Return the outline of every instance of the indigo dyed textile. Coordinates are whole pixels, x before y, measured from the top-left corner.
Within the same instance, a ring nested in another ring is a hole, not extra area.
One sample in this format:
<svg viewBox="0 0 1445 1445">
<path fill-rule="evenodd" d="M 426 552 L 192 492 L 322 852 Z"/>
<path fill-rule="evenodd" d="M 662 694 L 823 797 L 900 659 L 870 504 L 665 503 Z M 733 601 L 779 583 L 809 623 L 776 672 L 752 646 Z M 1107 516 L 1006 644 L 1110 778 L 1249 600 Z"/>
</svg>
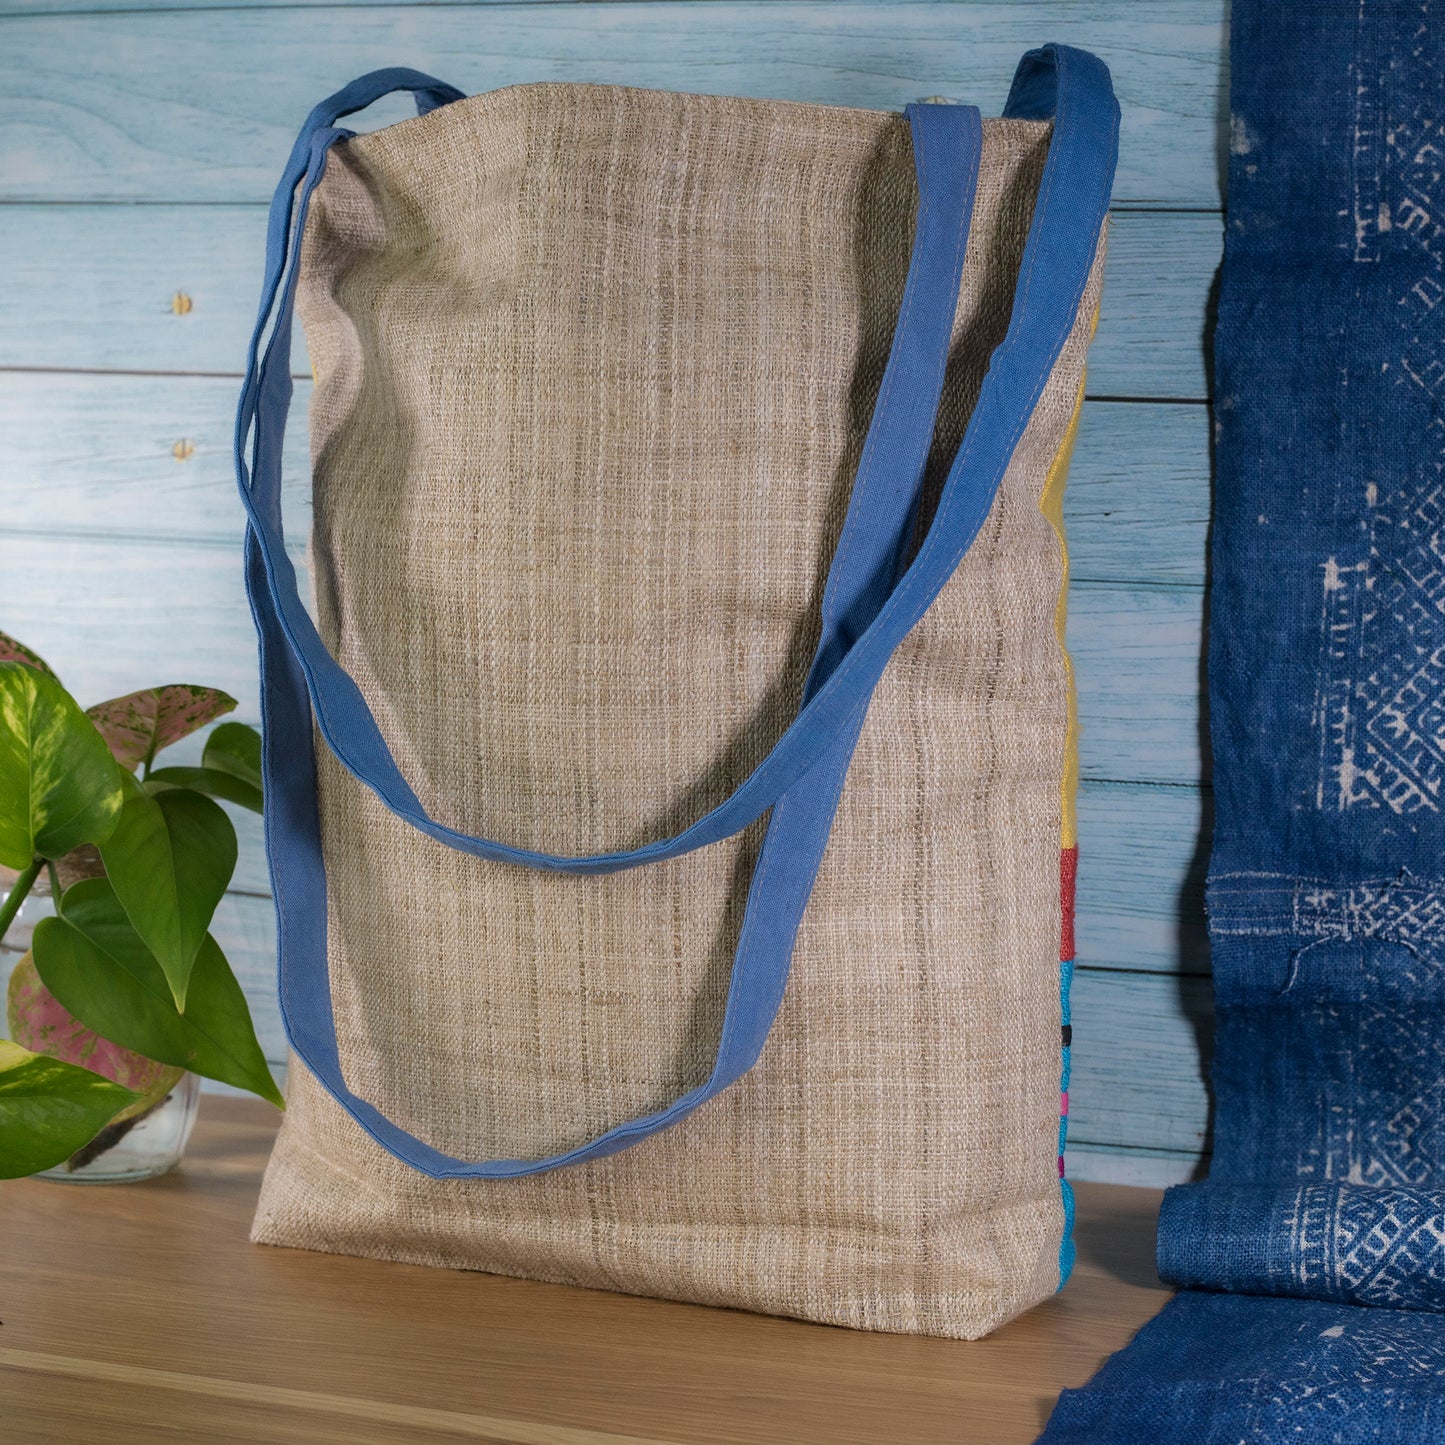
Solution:
<svg viewBox="0 0 1445 1445">
<path fill-rule="evenodd" d="M 1116 1442 L 1148 1442 L 1153 1445 L 1274 1442 L 1383 1442 L 1387 1445 L 1431 1445 L 1445 1439 L 1445 1389 L 1439 1376 L 1445 1344 L 1445 1315 L 1343 1306 L 1302 1299 L 1268 1299 L 1191 1291 L 1178 1297 L 1121 1352 L 1112 1357 L 1084 1390 L 1065 1391 L 1042 1439 L 1050 1445 L 1112 1445 Z"/>
<path fill-rule="evenodd" d="M 1065 1393 L 1045 1441 L 1445 1441 L 1445 1178 L 1445 364 L 1445 2 L 1235 0 L 1233 8 L 1229 214 L 1216 343 L 1217 475 L 1209 668 L 1217 818 L 1208 899 L 1217 1017 L 1214 1156 L 1208 1181 L 1169 1191 L 1160 1220 L 1159 1265 L 1163 1278 L 1199 1292 L 1180 1297 L 1082 1392 Z"/>
</svg>

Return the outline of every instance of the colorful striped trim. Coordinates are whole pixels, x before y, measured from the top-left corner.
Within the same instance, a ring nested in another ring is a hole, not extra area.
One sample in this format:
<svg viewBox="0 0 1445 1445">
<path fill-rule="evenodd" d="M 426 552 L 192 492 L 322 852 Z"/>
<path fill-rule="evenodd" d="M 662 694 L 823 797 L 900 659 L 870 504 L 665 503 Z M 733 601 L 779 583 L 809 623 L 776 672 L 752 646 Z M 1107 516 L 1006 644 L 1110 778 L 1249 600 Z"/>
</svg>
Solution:
<svg viewBox="0 0 1445 1445">
<path fill-rule="evenodd" d="M 1060 590 L 1055 613 L 1055 631 L 1064 660 L 1067 689 L 1067 717 L 1064 766 L 1061 790 L 1061 849 L 1060 860 L 1061 931 L 1060 948 L 1061 1054 L 1058 1165 L 1064 1220 L 1059 1256 L 1060 1289 L 1068 1279 L 1077 1255 L 1073 1235 L 1075 1206 L 1073 1190 L 1065 1177 L 1065 1163 L 1072 1039 L 1070 993 L 1075 961 L 1075 901 L 1078 857 L 1076 801 L 1079 777 L 1077 693 L 1073 669 L 1065 643 L 1069 562 L 1063 515 L 1064 492 L 1084 397 L 1084 382 L 1081 378 L 1070 422 L 1048 474 L 1039 509 L 1052 525 L 1059 539 L 1062 562 Z M 1091 329 L 1098 325 L 1096 312 Z"/>
</svg>

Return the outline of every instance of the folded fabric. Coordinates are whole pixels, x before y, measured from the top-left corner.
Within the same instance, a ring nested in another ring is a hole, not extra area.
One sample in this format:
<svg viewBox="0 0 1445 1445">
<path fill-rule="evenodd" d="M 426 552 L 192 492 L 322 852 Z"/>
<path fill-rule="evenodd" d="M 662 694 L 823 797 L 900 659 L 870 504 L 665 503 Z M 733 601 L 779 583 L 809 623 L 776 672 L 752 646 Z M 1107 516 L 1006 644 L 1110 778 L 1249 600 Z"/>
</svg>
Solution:
<svg viewBox="0 0 1445 1445">
<path fill-rule="evenodd" d="M 1217 822 L 1207 899 L 1217 1015 L 1215 1149 L 1208 1180 L 1170 1192 L 1160 1223 L 1160 1273 L 1182 1285 L 1429 1309 L 1445 1308 L 1445 748 L 1445 251 L 1434 212 L 1445 202 L 1445 80 L 1426 41 L 1436 3 L 1320 3 L 1300 10 L 1246 0 L 1235 12 L 1230 213 L 1216 344 L 1218 437 L 1210 686 Z"/>
<path fill-rule="evenodd" d="M 1207 899 L 1217 1009 L 1214 1152 L 1208 1180 L 1169 1191 L 1160 1219 L 1159 1268 L 1167 1282 L 1231 1296 L 1183 1295 L 1083 1392 L 1063 1396 L 1045 1441 L 1445 1440 L 1445 1320 L 1445 1248 L 1445 460 L 1445 18 L 1441 0 L 1332 0 L 1300 7 L 1238 0 L 1233 9 L 1229 217 L 1216 338 L 1216 490 L 1209 660 L 1216 827 Z"/>
<path fill-rule="evenodd" d="M 1179 1296 L 1122 1351 L 1112 1357 L 1086 1389 L 1063 1393 L 1043 1438 L 1050 1445 L 1129 1445 L 1133 1442 L 1306 1442 L 1369 1442 L 1373 1445 L 1422 1445 L 1445 1438 L 1445 1396 L 1440 1364 L 1445 1355 L 1445 1316 L 1333 1305 L 1310 1300 L 1270 1299 L 1192 1292 Z"/>
</svg>

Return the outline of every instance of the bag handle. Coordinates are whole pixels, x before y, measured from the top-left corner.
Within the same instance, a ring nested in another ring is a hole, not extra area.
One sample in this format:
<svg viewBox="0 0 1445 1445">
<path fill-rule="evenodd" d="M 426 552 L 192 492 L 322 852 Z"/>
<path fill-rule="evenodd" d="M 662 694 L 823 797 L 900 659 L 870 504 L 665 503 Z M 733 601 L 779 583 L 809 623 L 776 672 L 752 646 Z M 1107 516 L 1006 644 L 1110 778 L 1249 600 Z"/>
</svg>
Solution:
<svg viewBox="0 0 1445 1445">
<path fill-rule="evenodd" d="M 972 425 L 942 495 L 935 521 L 912 564 L 865 626 L 849 615 L 837 638 L 838 660 L 763 761 L 729 798 L 679 832 L 634 849 L 572 857 L 519 848 L 450 828 L 430 817 L 399 770 L 363 694 L 326 648 L 299 598 L 294 567 L 286 553 L 281 524 L 281 441 L 290 400 L 289 349 L 297 270 L 287 251 L 299 251 L 299 230 L 331 145 L 353 133 L 334 127 L 334 120 L 395 89 L 411 90 L 428 103 L 460 94 L 415 71 L 383 71 L 361 78 L 315 109 L 299 137 L 271 208 L 265 292 L 238 414 L 236 460 L 240 489 L 283 635 L 301 667 L 321 733 L 337 759 L 395 814 L 444 845 L 497 861 L 581 874 L 615 871 L 670 859 L 731 836 L 754 821 L 820 760 L 866 702 L 893 652 L 951 576 L 986 514 L 1015 444 L 1044 384 L 1035 353 L 1057 355 L 1084 284 L 1073 227 L 1103 220 L 1116 141 L 1117 111 L 1102 63 L 1067 47 L 1048 47 L 1025 58 L 1009 104 L 1030 115 L 1056 109 L 1057 123 L 1025 256 L 1027 274 L 1039 276 L 1030 307 L 1020 307 L 993 363 L 993 387 L 986 384 Z M 259 365 L 256 354 L 279 292 L 281 312 Z M 292 219 L 295 188 L 303 182 L 294 241 Z M 247 432 L 253 432 L 249 474 L 245 454 Z"/>
<path fill-rule="evenodd" d="M 583 873 L 633 866 L 701 846 L 698 829 L 744 812 L 783 777 L 749 894 L 715 1064 L 707 1081 L 667 1106 L 548 1159 L 469 1162 L 451 1157 L 397 1126 L 347 1087 L 339 1064 L 326 946 L 326 890 L 316 800 L 310 701 L 317 700 L 323 736 L 334 746 L 321 705 L 325 670 L 287 606 L 302 612 L 278 528 L 280 435 L 289 396 L 290 313 L 296 282 L 294 263 L 282 290 L 293 190 L 303 180 L 297 235 L 330 145 L 349 133 L 332 130 L 334 119 L 396 86 L 435 95 L 446 89 L 412 72 L 381 72 L 357 82 L 312 112 L 273 206 L 266 293 L 238 419 L 237 467 L 249 518 L 246 545 L 247 584 L 260 640 L 267 796 L 266 835 L 278 916 L 282 1012 L 293 1047 L 330 1094 L 388 1151 L 431 1177 L 513 1177 L 611 1154 L 677 1122 L 747 1071 L 760 1053 L 782 997 L 795 937 L 827 840 L 837 799 L 872 690 L 890 653 L 954 571 L 990 508 L 1005 469 L 1075 319 L 1106 212 L 1117 144 L 1118 113 L 1104 65 L 1082 52 L 1052 46 L 1024 57 L 1010 98 L 1010 113 L 1056 120 L 1026 247 L 1009 331 L 995 354 L 929 531 L 911 565 L 898 576 L 898 560 L 917 502 L 951 334 L 978 160 L 978 113 L 959 107 L 909 107 L 922 200 L 903 309 L 825 596 L 823 634 L 798 720 L 738 794 L 678 836 L 629 853 L 570 860 L 525 853 L 418 822 L 422 831 L 482 856 Z M 278 292 L 283 293 L 283 311 L 257 373 L 259 340 Z M 242 445 L 253 422 L 254 495 L 248 484 Z M 754 797 L 736 804 L 751 783 Z"/>
</svg>

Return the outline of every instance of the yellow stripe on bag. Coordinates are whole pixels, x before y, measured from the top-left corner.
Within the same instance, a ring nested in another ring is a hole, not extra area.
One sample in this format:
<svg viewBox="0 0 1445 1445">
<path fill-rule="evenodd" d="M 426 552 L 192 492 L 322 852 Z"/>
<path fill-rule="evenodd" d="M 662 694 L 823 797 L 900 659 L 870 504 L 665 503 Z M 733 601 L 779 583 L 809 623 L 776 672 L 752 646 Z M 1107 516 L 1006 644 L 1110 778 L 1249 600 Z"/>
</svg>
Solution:
<svg viewBox="0 0 1445 1445">
<path fill-rule="evenodd" d="M 1064 659 L 1067 685 L 1067 722 L 1061 804 L 1062 832 L 1061 847 L 1066 850 L 1077 845 L 1076 798 L 1079 780 L 1078 738 L 1079 734 L 1077 695 L 1072 663 L 1065 643 L 1069 564 L 1069 558 L 1063 518 L 1064 492 L 1085 392 L 1084 378 L 1081 378 L 1071 417 L 1062 442 L 1050 466 L 1039 508 L 1052 525 L 1059 539 L 1062 561 L 1060 589 L 1055 612 L 1055 630 Z"/>
</svg>

